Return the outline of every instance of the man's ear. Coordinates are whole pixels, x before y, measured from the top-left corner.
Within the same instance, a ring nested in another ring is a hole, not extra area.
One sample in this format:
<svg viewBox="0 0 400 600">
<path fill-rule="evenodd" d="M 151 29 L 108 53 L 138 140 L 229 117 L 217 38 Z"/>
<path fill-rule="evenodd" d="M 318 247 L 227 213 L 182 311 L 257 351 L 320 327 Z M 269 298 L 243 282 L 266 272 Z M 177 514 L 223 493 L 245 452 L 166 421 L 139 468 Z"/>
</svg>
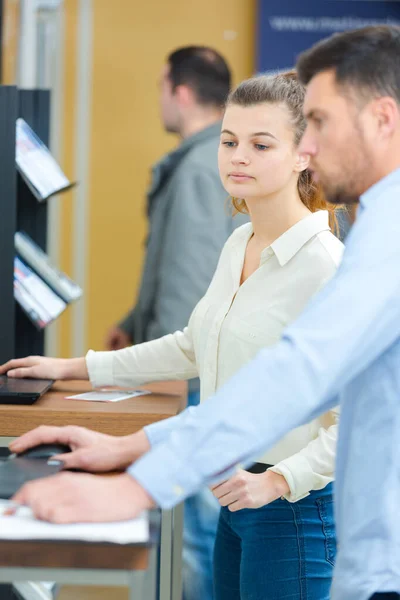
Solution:
<svg viewBox="0 0 400 600">
<path fill-rule="evenodd" d="M 177 100 L 180 105 L 185 107 L 193 103 L 194 98 L 194 94 L 193 92 L 188 86 L 184 85 L 180 85 L 176 87 L 175 91 L 175 95 Z"/>
<path fill-rule="evenodd" d="M 387 138 L 391 136 L 398 125 L 399 121 L 399 110 L 397 102 L 391 97 L 381 97 L 374 100 L 371 107 L 371 110 L 375 118 L 377 126 L 377 133 L 384 138 Z"/>
<path fill-rule="evenodd" d="M 297 172 L 301 172 L 305 170 L 309 167 L 310 160 L 310 156 L 308 154 L 302 153 L 298 153 L 295 165 L 295 169 Z"/>
</svg>

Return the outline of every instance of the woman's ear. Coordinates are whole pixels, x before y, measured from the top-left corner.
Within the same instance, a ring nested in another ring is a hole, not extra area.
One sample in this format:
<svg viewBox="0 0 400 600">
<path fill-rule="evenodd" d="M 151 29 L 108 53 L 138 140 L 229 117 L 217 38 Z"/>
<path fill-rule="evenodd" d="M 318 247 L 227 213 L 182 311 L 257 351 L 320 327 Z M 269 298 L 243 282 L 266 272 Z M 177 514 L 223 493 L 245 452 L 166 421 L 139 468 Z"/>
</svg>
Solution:
<svg viewBox="0 0 400 600">
<path fill-rule="evenodd" d="M 305 170 L 309 167 L 310 160 L 310 156 L 308 154 L 302 153 L 298 153 L 295 165 L 295 171 L 297 172 L 301 172 Z"/>
</svg>

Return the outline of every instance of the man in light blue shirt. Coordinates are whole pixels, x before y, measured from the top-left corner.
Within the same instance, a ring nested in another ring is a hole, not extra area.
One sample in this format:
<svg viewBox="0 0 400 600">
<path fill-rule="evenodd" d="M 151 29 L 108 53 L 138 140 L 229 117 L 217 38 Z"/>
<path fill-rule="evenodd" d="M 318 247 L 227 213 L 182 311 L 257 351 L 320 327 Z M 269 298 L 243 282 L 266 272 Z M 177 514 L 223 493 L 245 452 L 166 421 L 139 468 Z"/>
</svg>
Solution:
<svg viewBox="0 0 400 600">
<path fill-rule="evenodd" d="M 37 515 L 54 521 L 109 520 L 129 517 L 155 503 L 168 509 L 202 487 L 231 477 L 237 463 L 251 464 L 267 447 L 271 447 L 286 433 L 340 403 L 342 411 L 338 447 L 336 496 L 339 550 L 332 594 L 334 600 L 361 600 L 396 597 L 400 590 L 400 370 L 400 70 L 400 28 L 381 26 L 343 33 L 323 41 L 301 56 L 298 65 L 300 78 L 308 86 L 304 110 L 309 123 L 301 144 L 301 151 L 311 155 L 312 166 L 332 202 L 360 203 L 357 220 L 350 233 L 341 267 L 328 285 L 313 300 L 299 319 L 286 330 L 281 341 L 273 348 L 264 349 L 207 402 L 146 430 L 152 449 L 128 468 L 128 472 L 112 480 L 79 474 L 67 474 L 25 486 L 14 499 L 32 506 Z M 55 493 L 65 501 L 55 514 L 50 502 Z"/>
</svg>

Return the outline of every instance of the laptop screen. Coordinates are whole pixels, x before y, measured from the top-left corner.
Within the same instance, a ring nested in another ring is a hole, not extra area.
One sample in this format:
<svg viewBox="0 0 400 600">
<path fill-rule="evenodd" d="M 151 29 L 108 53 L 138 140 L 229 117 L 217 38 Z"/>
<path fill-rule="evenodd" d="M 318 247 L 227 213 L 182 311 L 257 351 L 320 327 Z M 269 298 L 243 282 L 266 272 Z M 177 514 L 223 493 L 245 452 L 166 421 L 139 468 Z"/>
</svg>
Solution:
<svg viewBox="0 0 400 600">
<path fill-rule="evenodd" d="M 52 380 L 28 379 L 19 379 L 9 378 L 6 376 L 0 376 L 0 395 L 5 395 L 34 394 L 39 396 L 49 389 L 53 382 Z"/>
</svg>

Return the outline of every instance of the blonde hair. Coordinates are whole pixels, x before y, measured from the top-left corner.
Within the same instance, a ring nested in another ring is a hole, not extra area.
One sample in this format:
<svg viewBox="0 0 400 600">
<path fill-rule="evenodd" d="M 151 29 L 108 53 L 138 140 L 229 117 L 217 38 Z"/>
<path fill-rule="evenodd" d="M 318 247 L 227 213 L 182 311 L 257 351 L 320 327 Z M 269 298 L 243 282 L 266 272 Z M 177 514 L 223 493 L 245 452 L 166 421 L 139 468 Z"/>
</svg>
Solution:
<svg viewBox="0 0 400 600">
<path fill-rule="evenodd" d="M 227 106 L 234 105 L 245 107 L 266 103 L 273 104 L 284 104 L 290 114 L 294 132 L 294 142 L 296 146 L 299 144 L 306 127 L 306 123 L 302 110 L 306 88 L 300 82 L 295 71 L 290 71 L 272 75 L 261 75 L 244 81 L 228 95 Z M 329 213 L 330 226 L 334 232 L 338 232 L 338 224 L 335 211 L 337 207 L 327 202 L 320 186 L 314 181 L 310 170 L 306 169 L 299 174 L 298 183 L 299 196 L 305 206 L 312 212 L 326 209 Z M 232 203 L 237 212 L 249 213 L 244 199 L 232 198 Z"/>
</svg>

